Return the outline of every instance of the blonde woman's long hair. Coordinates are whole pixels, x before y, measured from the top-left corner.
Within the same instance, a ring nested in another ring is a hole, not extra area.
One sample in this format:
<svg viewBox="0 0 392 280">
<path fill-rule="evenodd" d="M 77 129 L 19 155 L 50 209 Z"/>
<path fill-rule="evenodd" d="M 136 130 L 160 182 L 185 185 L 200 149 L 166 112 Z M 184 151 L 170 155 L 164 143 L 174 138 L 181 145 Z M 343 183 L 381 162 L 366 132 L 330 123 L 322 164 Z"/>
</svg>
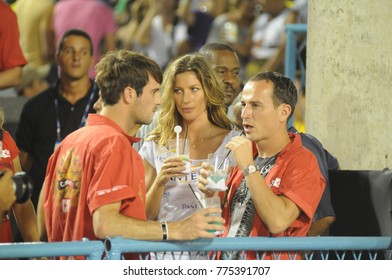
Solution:
<svg viewBox="0 0 392 280">
<path fill-rule="evenodd" d="M 162 101 L 156 128 L 149 134 L 148 140 L 154 140 L 160 146 L 166 146 L 168 140 L 175 138 L 174 126 L 183 124 L 183 119 L 176 107 L 174 97 L 174 88 L 175 78 L 178 74 L 190 71 L 194 73 L 201 84 L 205 94 L 209 122 L 218 127 L 230 130 L 234 128 L 233 122 L 227 117 L 224 101 L 224 91 L 223 86 L 208 62 L 205 57 L 197 53 L 191 53 L 178 58 L 169 65 L 164 73 L 162 88 Z"/>
</svg>

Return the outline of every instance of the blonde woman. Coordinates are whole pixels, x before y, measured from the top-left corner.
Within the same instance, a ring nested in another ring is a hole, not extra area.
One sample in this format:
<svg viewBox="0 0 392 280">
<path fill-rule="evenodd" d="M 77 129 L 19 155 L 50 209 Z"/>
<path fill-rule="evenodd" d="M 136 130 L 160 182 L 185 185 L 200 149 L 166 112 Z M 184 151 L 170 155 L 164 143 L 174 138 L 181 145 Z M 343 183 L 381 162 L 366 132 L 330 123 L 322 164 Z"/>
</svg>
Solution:
<svg viewBox="0 0 392 280">
<path fill-rule="evenodd" d="M 241 133 L 232 129 L 235 127 L 226 114 L 224 102 L 224 90 L 219 80 L 207 60 L 199 54 L 187 54 L 173 61 L 165 71 L 162 86 L 162 98 L 161 107 L 156 128 L 150 134 L 139 152 L 144 160 L 146 186 L 148 190 L 147 197 L 147 214 L 149 219 L 164 221 L 175 221 L 185 218 L 199 210 L 202 194 L 197 187 L 197 179 L 202 162 L 206 161 L 209 154 L 226 152 L 225 145 L 231 138 Z M 183 128 L 179 138 L 186 137 L 190 144 L 191 174 L 182 173 L 185 169 L 185 163 L 179 158 L 168 156 L 167 144 L 170 139 L 176 139 L 174 128 L 177 124 Z"/>
</svg>

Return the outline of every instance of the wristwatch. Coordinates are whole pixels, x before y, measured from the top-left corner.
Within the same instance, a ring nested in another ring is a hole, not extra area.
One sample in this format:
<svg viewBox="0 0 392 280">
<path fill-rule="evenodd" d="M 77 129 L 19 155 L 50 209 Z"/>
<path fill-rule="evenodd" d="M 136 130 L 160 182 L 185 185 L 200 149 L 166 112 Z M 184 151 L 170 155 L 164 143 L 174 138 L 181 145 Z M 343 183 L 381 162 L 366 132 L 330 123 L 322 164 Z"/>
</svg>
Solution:
<svg viewBox="0 0 392 280">
<path fill-rule="evenodd" d="M 257 169 L 255 165 L 249 165 L 244 169 L 243 174 L 244 178 L 245 177 L 250 174 L 254 173 L 258 170 Z"/>
</svg>

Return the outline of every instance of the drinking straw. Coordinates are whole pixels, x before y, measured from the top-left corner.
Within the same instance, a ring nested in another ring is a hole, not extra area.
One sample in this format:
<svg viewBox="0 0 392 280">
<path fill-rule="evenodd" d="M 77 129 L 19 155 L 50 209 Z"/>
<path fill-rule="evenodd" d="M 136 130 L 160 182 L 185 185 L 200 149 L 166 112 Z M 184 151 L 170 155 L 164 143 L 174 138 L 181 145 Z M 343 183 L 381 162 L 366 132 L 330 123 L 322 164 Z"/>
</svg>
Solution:
<svg viewBox="0 0 392 280">
<path fill-rule="evenodd" d="M 176 134 L 176 156 L 179 157 L 179 134 L 181 133 L 182 129 L 182 127 L 178 125 L 176 126 L 175 126 L 174 130 Z"/>
<path fill-rule="evenodd" d="M 197 200 L 201 207 L 201 208 L 205 208 L 197 196 L 192 187 L 191 184 L 188 184 L 189 187 L 193 194 Z"/>
<path fill-rule="evenodd" d="M 227 159 L 231 152 L 231 150 L 229 150 L 226 155 L 223 159 L 218 168 L 218 170 L 221 168 L 225 161 Z M 244 135 L 244 131 L 241 131 L 240 136 Z"/>
</svg>

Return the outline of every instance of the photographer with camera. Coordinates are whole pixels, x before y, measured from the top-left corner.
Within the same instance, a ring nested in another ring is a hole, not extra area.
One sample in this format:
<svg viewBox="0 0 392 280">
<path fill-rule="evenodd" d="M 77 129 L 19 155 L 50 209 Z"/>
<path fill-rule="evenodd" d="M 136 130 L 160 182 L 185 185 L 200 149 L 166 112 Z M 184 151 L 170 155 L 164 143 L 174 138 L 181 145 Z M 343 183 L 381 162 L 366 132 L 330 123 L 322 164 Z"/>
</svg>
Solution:
<svg viewBox="0 0 392 280">
<path fill-rule="evenodd" d="M 11 178 L 12 174 L 11 170 L 8 169 L 0 171 L 2 175 L 1 177 L 0 175 L 0 216 L 2 217 L 4 212 L 8 210 L 16 200 L 16 197 L 13 190 L 12 182 Z M 1 222 L 0 224 L 0 233 L 1 231 Z"/>
<path fill-rule="evenodd" d="M 15 242 L 12 230 L 11 223 L 11 217 L 8 210 L 12 208 L 16 223 L 20 231 L 23 241 L 28 242 L 34 242 L 39 241 L 35 209 L 30 199 L 31 193 L 32 185 L 25 173 L 21 173 L 21 166 L 19 160 L 19 151 L 14 141 L 8 132 L 3 129 L 4 115 L 2 108 L 0 108 L 0 183 L 0 203 L 1 207 L 0 236 L 0 243 Z"/>
</svg>

